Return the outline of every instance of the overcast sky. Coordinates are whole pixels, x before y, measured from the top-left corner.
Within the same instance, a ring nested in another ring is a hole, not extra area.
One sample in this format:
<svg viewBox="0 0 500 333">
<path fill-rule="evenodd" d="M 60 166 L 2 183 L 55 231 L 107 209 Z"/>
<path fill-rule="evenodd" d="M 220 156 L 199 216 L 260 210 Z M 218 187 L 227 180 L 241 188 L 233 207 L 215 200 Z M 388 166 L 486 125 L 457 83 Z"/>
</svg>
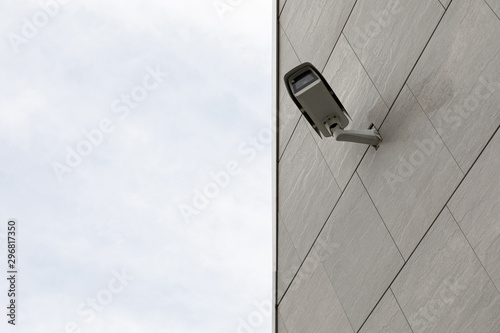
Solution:
<svg viewBox="0 0 500 333">
<path fill-rule="evenodd" d="M 272 265 L 271 236 L 271 1 L 267 0 L 216 1 L 210 0 L 108 0 L 48 0 L 34 1 L 0 0 L 0 75 L 0 258 L 6 258 L 5 236 L 8 218 L 18 219 L 18 309 L 17 328 L 7 324 L 4 309 L 0 315 L 2 332 L 169 332 L 266 332 L 272 331 L 270 313 Z M 0 304 L 7 304 L 7 282 L 2 278 Z M 2 277 L 6 272 L 6 259 L 2 259 Z"/>
</svg>

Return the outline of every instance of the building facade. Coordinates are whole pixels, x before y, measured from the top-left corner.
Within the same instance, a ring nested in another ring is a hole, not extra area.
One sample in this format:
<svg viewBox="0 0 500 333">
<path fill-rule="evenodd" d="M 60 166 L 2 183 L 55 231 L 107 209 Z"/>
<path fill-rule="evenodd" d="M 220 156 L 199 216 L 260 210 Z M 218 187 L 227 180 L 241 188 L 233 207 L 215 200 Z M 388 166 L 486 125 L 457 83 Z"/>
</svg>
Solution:
<svg viewBox="0 0 500 333">
<path fill-rule="evenodd" d="M 277 333 L 375 332 L 500 333 L 500 103 L 500 0 L 281 0 L 276 4 L 277 120 L 276 169 L 276 233 L 275 320 Z M 302 62 L 310 62 L 321 71 L 352 118 L 349 129 L 366 129 L 373 122 L 384 139 L 378 150 L 366 145 L 338 142 L 331 138 L 321 139 L 309 125 L 288 95 L 283 82 L 284 74 Z"/>
</svg>

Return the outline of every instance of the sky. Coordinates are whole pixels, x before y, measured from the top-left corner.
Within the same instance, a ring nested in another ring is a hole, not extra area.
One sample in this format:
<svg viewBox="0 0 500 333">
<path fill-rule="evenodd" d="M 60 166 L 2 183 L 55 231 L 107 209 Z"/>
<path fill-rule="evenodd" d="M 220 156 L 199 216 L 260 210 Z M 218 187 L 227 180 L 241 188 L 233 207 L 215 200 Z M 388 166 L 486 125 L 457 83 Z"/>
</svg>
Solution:
<svg viewBox="0 0 500 333">
<path fill-rule="evenodd" d="M 272 247 L 271 116 L 272 89 L 271 84 L 272 3 L 268 0 L 198 0 L 186 1 L 144 0 L 110 1 L 46 0 L 34 1 L 0 0 L 0 185 L 0 257 L 3 276 L 7 276 L 7 221 L 17 220 L 16 327 L 7 323 L 8 283 L 4 277 L 0 284 L 1 332 L 75 332 L 204 332 L 271 332 Z"/>
</svg>

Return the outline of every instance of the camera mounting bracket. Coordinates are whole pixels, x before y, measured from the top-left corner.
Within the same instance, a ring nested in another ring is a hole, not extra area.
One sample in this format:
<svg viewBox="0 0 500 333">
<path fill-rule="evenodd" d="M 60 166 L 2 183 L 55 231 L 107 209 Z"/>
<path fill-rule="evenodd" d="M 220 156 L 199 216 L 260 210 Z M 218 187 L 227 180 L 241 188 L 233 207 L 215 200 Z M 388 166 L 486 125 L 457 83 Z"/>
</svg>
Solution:
<svg viewBox="0 0 500 333">
<path fill-rule="evenodd" d="M 379 146 L 382 138 L 379 132 L 373 123 L 370 126 L 367 130 L 344 130 L 340 125 L 335 116 L 324 119 L 324 123 L 330 131 L 333 137 L 338 141 L 353 142 L 355 143 L 368 144 L 372 146 L 377 150 Z"/>
</svg>

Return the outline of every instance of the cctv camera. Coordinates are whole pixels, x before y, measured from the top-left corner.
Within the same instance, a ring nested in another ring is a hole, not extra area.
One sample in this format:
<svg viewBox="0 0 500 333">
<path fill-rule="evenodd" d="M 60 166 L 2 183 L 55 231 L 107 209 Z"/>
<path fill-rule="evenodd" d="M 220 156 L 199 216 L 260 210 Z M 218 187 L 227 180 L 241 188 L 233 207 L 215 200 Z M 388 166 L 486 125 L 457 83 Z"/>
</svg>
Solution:
<svg viewBox="0 0 500 333">
<path fill-rule="evenodd" d="M 334 137 L 338 141 L 345 141 L 368 144 L 377 147 L 382 139 L 376 128 L 372 124 L 368 130 L 343 130 L 348 126 L 350 117 L 340 101 L 320 72 L 311 63 L 304 63 L 290 70 L 284 77 L 285 85 L 290 96 L 309 123 L 320 137 Z"/>
</svg>

